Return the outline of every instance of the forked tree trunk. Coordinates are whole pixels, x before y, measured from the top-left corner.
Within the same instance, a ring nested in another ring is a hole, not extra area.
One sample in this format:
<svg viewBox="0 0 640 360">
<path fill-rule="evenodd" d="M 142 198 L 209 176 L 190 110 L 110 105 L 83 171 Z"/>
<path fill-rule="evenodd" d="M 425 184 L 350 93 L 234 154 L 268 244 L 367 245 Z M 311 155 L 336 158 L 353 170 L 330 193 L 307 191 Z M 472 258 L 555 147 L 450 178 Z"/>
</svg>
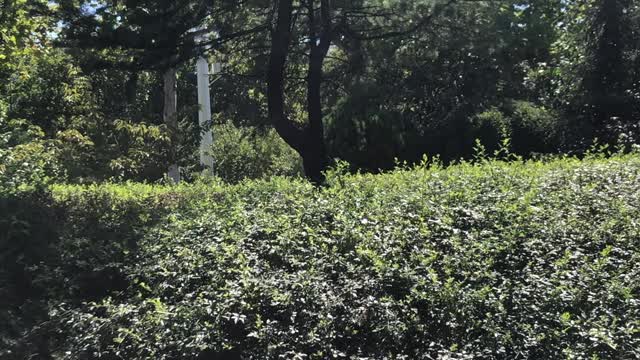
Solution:
<svg viewBox="0 0 640 360">
<path fill-rule="evenodd" d="M 316 184 L 321 184 L 324 180 L 323 172 L 327 165 L 327 156 L 325 147 L 321 95 L 321 88 L 323 80 L 323 64 L 334 38 L 340 39 L 339 33 L 352 39 L 342 39 L 343 44 L 351 40 L 353 49 L 358 52 L 355 57 L 357 63 L 362 64 L 364 60 L 361 51 L 361 41 L 396 37 L 410 34 L 418 30 L 458 0 L 449 0 L 437 7 L 419 21 L 410 25 L 403 30 L 393 31 L 367 36 L 359 35 L 348 27 L 344 18 L 334 24 L 334 16 L 333 0 L 301 0 L 295 3 L 307 7 L 309 35 L 305 39 L 310 48 L 307 78 L 307 103 L 308 123 L 304 126 L 287 118 L 285 111 L 284 95 L 285 70 L 291 39 L 291 32 L 295 25 L 293 21 L 293 0 L 277 0 L 275 25 L 271 30 L 271 48 L 267 78 L 267 91 L 269 118 L 280 136 L 301 155 L 306 176 Z M 319 1 L 319 17 L 316 5 Z"/>
<path fill-rule="evenodd" d="M 178 131 L 177 110 L 177 85 L 176 70 L 174 66 L 165 71 L 163 76 L 164 90 L 163 120 L 168 129 L 170 141 L 168 158 L 169 158 L 168 176 L 174 183 L 178 183 L 180 180 L 180 174 L 177 162 Z"/>
<path fill-rule="evenodd" d="M 299 125 L 290 120 L 285 114 L 284 93 L 284 86 L 285 68 L 290 46 L 293 0 L 281 0 L 278 5 L 276 25 L 271 34 L 271 48 L 267 80 L 267 88 L 269 117 L 276 130 L 283 139 L 302 156 L 305 174 L 314 184 L 319 185 L 324 181 L 323 173 L 327 165 L 321 98 L 322 72 L 322 66 L 331 42 L 331 25 L 329 0 L 321 0 L 321 16 L 319 32 L 316 28 L 315 15 L 313 9 L 313 0 L 308 0 L 309 4 L 310 50 L 307 84 L 307 102 L 308 122 L 305 126 Z"/>
</svg>

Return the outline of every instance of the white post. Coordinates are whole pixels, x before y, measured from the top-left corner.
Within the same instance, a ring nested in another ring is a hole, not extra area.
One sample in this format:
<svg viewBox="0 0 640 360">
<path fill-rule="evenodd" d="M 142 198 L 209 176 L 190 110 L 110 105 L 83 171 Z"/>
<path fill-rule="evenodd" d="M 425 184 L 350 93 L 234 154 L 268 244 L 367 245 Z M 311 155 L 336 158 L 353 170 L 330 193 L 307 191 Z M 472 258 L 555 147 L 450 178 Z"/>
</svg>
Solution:
<svg viewBox="0 0 640 360">
<path fill-rule="evenodd" d="M 209 72 L 207 60 L 202 56 L 197 59 L 197 81 L 198 93 L 199 115 L 199 123 L 201 127 L 211 121 L 211 108 L 209 82 Z M 213 140 L 212 129 L 207 130 L 202 132 L 200 144 L 200 161 L 202 165 L 206 167 L 209 173 L 213 173 L 213 158 L 210 153 Z"/>
</svg>

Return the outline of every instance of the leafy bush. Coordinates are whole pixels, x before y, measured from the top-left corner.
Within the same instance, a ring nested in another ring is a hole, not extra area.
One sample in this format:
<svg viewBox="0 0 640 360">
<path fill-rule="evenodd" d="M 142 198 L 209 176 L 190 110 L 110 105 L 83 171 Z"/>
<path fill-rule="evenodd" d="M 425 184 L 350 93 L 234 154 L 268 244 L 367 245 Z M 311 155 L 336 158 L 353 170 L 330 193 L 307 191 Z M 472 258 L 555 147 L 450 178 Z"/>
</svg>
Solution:
<svg viewBox="0 0 640 360">
<path fill-rule="evenodd" d="M 364 82 L 349 90 L 347 95 L 339 97 L 326 119 L 326 133 L 327 147 L 331 157 L 343 159 L 347 161 L 355 168 L 367 171 L 375 171 L 392 168 L 397 158 L 409 161 L 414 160 L 416 154 L 424 150 L 424 140 L 419 135 L 420 130 L 411 122 L 410 116 L 399 111 L 400 106 L 389 106 L 385 103 L 389 95 L 386 89 L 371 83 Z"/>
<path fill-rule="evenodd" d="M 42 266 L 50 260 L 55 253 L 52 248 L 56 242 L 56 234 L 55 213 L 52 208 L 50 196 L 41 189 L 28 188 L 10 189 L 0 186 L 0 325 L 0 357 L 6 355 L 3 351 L 17 346 L 19 350 L 26 345 L 17 340 L 47 318 L 47 279 L 56 278 L 52 276 L 48 277 L 43 276 L 52 266 Z M 36 339 L 28 344 L 40 349 L 44 344 Z"/>
<path fill-rule="evenodd" d="M 83 74 L 69 55 L 65 54 L 61 48 L 44 51 L 36 51 L 21 58 L 13 64 L 17 67 L 5 86 L 9 87 L 6 96 L 12 105 L 8 114 L 9 118 L 26 119 L 31 123 L 40 127 L 49 137 L 53 137 L 58 131 L 62 131 L 72 126 L 76 126 L 88 120 L 94 120 L 90 117 L 86 118 L 93 110 L 94 96 L 90 84 L 90 77 Z"/>
<path fill-rule="evenodd" d="M 169 159 L 167 152 L 170 142 L 165 126 L 150 125 L 121 120 L 116 120 L 113 138 L 113 144 L 110 150 L 116 157 L 109 160 L 109 168 L 112 178 L 121 180 L 130 179 L 141 181 L 149 179 L 158 179 L 162 177 Z"/>
<path fill-rule="evenodd" d="M 349 175 L 339 170 L 328 175 L 331 186 L 318 190 L 304 181 L 279 178 L 228 185 L 216 182 L 174 186 L 126 185 L 54 186 L 52 201 L 64 215 L 54 224 L 59 253 L 32 276 L 35 282 L 46 278 L 49 320 L 28 334 L 46 344 L 25 338 L 11 342 L 14 351 L 0 356 L 22 358 L 38 353 L 61 359 L 164 359 L 273 358 L 304 359 L 457 358 L 623 359 L 640 357 L 638 263 L 640 259 L 640 155 L 632 154 L 605 159 L 594 155 L 582 161 L 570 158 L 512 163 L 490 160 L 443 168 L 438 165 L 377 175 Z"/>
<path fill-rule="evenodd" d="M 509 119 L 497 108 L 493 107 L 476 115 L 472 120 L 472 132 L 479 141 L 490 151 L 496 150 L 501 142 L 502 141 L 511 137 L 511 125 Z"/>
<path fill-rule="evenodd" d="M 40 128 L 23 120 L 6 120 L 0 112 L 0 193 L 7 193 L 34 187 L 42 187 L 48 184 L 64 178 L 65 173 L 57 158 L 56 146 L 54 141 L 44 139 L 44 134 Z"/>
<path fill-rule="evenodd" d="M 563 123 L 559 115 L 552 110 L 524 101 L 514 101 L 507 106 L 507 110 L 510 114 L 511 119 L 513 151 L 522 154 L 528 154 L 533 152 L 544 153 L 550 153 L 558 150 L 562 142 L 561 135 Z"/>
<path fill-rule="evenodd" d="M 298 176 L 302 174 L 302 164 L 300 156 L 283 141 L 273 129 L 262 129 L 243 127 L 237 127 L 230 123 L 214 126 L 214 142 L 212 150 L 216 175 L 228 182 L 235 183 L 245 179 L 269 178 L 275 176 Z"/>
<path fill-rule="evenodd" d="M 559 115 L 552 110 L 534 104 L 526 101 L 513 101 L 503 104 L 500 108 L 493 107 L 476 115 L 473 121 L 473 128 L 472 133 L 490 150 L 496 150 L 503 139 L 510 138 L 513 152 L 517 154 L 526 156 L 536 153 L 550 153 L 557 152 L 563 144 L 563 131 L 565 131 L 565 124 L 560 119 Z"/>
</svg>

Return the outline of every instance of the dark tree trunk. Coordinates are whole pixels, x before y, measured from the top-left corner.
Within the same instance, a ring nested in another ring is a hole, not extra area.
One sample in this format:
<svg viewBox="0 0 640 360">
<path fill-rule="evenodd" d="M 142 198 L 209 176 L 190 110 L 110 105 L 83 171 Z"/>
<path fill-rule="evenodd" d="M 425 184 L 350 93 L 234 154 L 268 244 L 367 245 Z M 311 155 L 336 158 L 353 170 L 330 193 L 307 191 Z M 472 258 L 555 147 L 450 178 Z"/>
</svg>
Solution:
<svg viewBox="0 0 640 360">
<path fill-rule="evenodd" d="M 268 115 L 271 122 L 280 136 L 294 149 L 302 155 L 303 137 L 303 131 L 287 118 L 285 111 L 284 96 L 284 85 L 285 67 L 288 54 L 291 36 L 292 11 L 293 9 L 292 0 L 280 0 L 278 6 L 276 24 L 275 28 L 271 30 L 271 47 L 267 78 Z"/>
<path fill-rule="evenodd" d="M 267 86 L 269 117 L 276 130 L 285 141 L 301 155 L 306 176 L 316 185 L 323 183 L 324 179 L 323 173 L 327 165 L 327 158 L 325 146 L 321 94 L 322 78 L 322 67 L 331 42 L 331 12 L 329 0 L 321 0 L 321 17 L 320 28 L 318 32 L 313 6 L 313 0 L 308 0 L 310 39 L 310 50 L 307 79 L 307 101 L 308 123 L 303 127 L 296 124 L 286 117 L 285 113 L 284 96 L 284 85 L 285 67 L 290 45 L 292 20 L 292 0 L 282 0 L 278 3 L 276 26 L 272 31 L 270 59 L 267 80 Z"/>
<path fill-rule="evenodd" d="M 169 159 L 168 176 L 174 183 L 178 183 L 180 180 L 180 175 L 177 160 L 178 131 L 177 110 L 177 85 L 176 70 L 174 66 L 165 71 L 163 76 L 164 90 L 163 119 L 169 133 L 170 142 L 169 147 Z"/>
<path fill-rule="evenodd" d="M 327 158 L 325 146 L 321 94 L 321 89 L 323 74 L 323 64 L 331 43 L 331 12 L 329 0 L 321 0 L 320 17 L 320 29 L 316 32 L 316 23 L 313 4 L 314 0 L 309 0 L 310 44 L 310 52 L 307 79 L 307 101 L 308 123 L 306 141 L 307 148 L 303 157 L 305 172 L 312 182 L 319 184 L 324 182 L 324 171 L 327 164 Z"/>
</svg>

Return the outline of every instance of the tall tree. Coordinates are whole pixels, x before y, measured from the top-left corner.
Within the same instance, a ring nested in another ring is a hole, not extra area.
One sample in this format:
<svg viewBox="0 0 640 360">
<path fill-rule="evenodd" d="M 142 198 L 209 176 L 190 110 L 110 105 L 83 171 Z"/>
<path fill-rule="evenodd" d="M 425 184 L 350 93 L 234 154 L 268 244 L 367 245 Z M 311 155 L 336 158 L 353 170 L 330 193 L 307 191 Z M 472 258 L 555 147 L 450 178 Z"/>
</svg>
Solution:
<svg viewBox="0 0 640 360">
<path fill-rule="evenodd" d="M 639 39 L 637 27 L 638 7 L 633 1 L 623 0 L 573 0 L 564 2 L 562 36 L 558 42 L 560 62 L 558 82 L 560 86 L 557 93 L 562 94 L 568 116 L 576 119 L 576 132 L 581 132 L 586 139 L 597 137 L 601 141 L 610 144 L 616 143 L 625 129 L 633 126 L 638 112 L 638 103 L 635 97 L 638 92 L 637 78 L 640 70 L 636 65 Z"/>
<path fill-rule="evenodd" d="M 0 79 L 3 80 L 0 87 L 7 85 L 8 78 L 15 69 L 22 57 L 27 56 L 31 53 L 39 51 L 43 51 L 47 43 L 47 34 L 53 27 L 53 23 L 47 1 L 43 0 L 0 0 Z"/>
<path fill-rule="evenodd" d="M 138 71 L 159 71 L 162 75 L 164 100 L 163 119 L 169 131 L 171 141 L 169 175 L 174 181 L 179 179 L 177 151 L 178 141 L 178 120 L 176 100 L 176 67 L 211 45 L 211 41 L 196 42 L 196 38 L 200 35 L 218 30 L 221 24 L 214 24 L 219 14 L 230 12 L 236 6 L 233 1 L 212 2 L 189 0 L 129 0 L 125 1 L 109 0 L 95 4 L 89 1 L 62 0 L 60 4 L 60 13 L 64 23 L 64 29 L 60 44 L 72 50 L 77 50 L 91 69 L 110 68 L 125 69 L 131 72 L 127 88 L 129 94 L 134 94 Z M 213 40 L 221 41 L 221 37 Z"/>
<path fill-rule="evenodd" d="M 357 53 L 357 44 L 370 40 L 406 36 L 422 28 L 454 0 L 429 8 L 421 1 L 413 2 L 414 10 L 419 9 L 423 12 L 409 12 L 406 4 L 399 2 L 395 8 L 372 1 L 360 1 L 346 2 L 331 0 L 305 0 L 295 4 L 293 0 L 281 0 L 275 3 L 269 60 L 267 72 L 267 90 L 269 119 L 283 139 L 302 156 L 306 176 L 314 183 L 322 183 L 323 173 L 327 163 L 326 148 L 324 136 L 322 87 L 324 76 L 323 69 L 327 56 L 338 39 L 347 49 L 348 45 L 356 45 L 350 49 Z M 296 121 L 287 115 L 285 103 L 285 85 L 287 62 L 293 54 L 298 54 L 302 51 L 307 61 L 304 79 L 306 86 L 306 122 Z M 416 14 L 420 14 L 418 18 L 410 19 Z"/>
<path fill-rule="evenodd" d="M 630 29 L 627 15 L 631 2 L 627 0 L 599 0 L 594 3 L 592 18 L 587 35 L 589 49 L 587 53 L 590 61 L 590 68 L 585 77 L 585 85 L 593 110 L 593 121 L 597 136 L 608 142 L 613 142 L 615 139 L 611 133 L 610 128 L 616 120 L 627 122 L 631 120 L 630 100 L 627 91 L 629 87 L 627 65 L 624 54 L 629 47 L 628 36 Z"/>
</svg>

